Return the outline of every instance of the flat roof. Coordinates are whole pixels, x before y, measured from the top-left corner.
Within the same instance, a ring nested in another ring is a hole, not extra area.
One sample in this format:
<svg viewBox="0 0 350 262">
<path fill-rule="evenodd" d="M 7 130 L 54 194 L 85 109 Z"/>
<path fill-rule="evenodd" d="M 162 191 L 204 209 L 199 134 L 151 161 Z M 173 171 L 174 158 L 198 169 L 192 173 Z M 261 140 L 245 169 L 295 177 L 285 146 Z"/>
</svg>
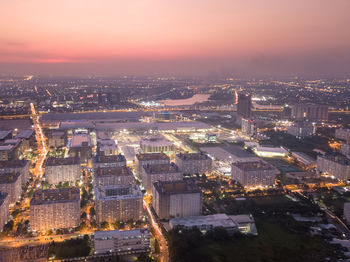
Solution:
<svg viewBox="0 0 350 262">
<path fill-rule="evenodd" d="M 179 158 L 183 160 L 205 160 L 210 159 L 207 154 L 205 154 L 201 152 L 202 153 L 180 153 L 176 155 Z"/>
<path fill-rule="evenodd" d="M 143 166 L 144 169 L 146 173 L 151 174 L 169 173 L 180 172 L 180 171 L 177 165 L 173 163 L 169 163 L 171 164 L 148 164 Z"/>
<path fill-rule="evenodd" d="M 32 136 L 34 135 L 34 130 L 30 130 L 32 129 L 28 130 L 20 130 L 20 131 L 16 136 L 16 138 L 21 138 L 28 139 Z"/>
<path fill-rule="evenodd" d="M 101 156 L 96 156 L 95 161 L 97 163 L 112 163 L 121 162 L 125 162 L 126 160 L 124 156 L 125 155 L 119 154 L 117 155 Z"/>
<path fill-rule="evenodd" d="M 20 175 L 20 173 L 18 172 L 8 172 L 4 173 L 0 173 L 0 184 L 8 184 L 16 182 Z"/>
<path fill-rule="evenodd" d="M 96 175 L 99 176 L 133 176 L 133 174 L 130 168 L 125 166 L 121 166 L 123 167 L 100 167 L 95 170 Z"/>
<path fill-rule="evenodd" d="M 18 160 L 4 161 L 0 161 L 0 168 L 24 168 L 29 162 L 28 160 L 22 159 L 23 160 Z"/>
<path fill-rule="evenodd" d="M 169 159 L 170 162 L 170 158 L 164 153 L 140 153 L 136 155 L 136 157 L 139 161 L 143 161 L 160 160 L 164 160 Z"/>
<path fill-rule="evenodd" d="M 48 158 L 45 165 L 48 166 L 53 166 L 70 165 L 80 165 L 80 158 L 78 157 L 59 158 L 54 157 L 48 157 Z"/>
<path fill-rule="evenodd" d="M 182 194 L 197 193 L 201 193 L 201 189 L 198 186 L 194 181 L 186 180 L 182 180 L 180 181 L 160 181 L 156 182 L 153 184 L 156 190 L 161 194 Z"/>
<path fill-rule="evenodd" d="M 90 135 L 86 134 L 76 134 L 72 136 L 71 143 L 71 148 L 78 147 L 87 146 L 91 146 L 91 142 Z M 82 145 L 85 143 L 86 143 L 86 145 Z"/>
<path fill-rule="evenodd" d="M 127 185 L 112 185 L 101 187 L 97 187 L 95 191 L 96 199 L 99 200 L 123 200 L 127 199 L 140 198 L 142 199 L 142 193 L 140 189 L 137 185 L 133 185 L 129 184 Z"/>
<path fill-rule="evenodd" d="M 126 230 L 118 230 L 100 231 L 95 231 L 94 234 L 94 239 L 99 239 L 114 238 L 118 238 L 129 237 L 138 236 L 141 234 L 149 234 L 149 230 L 146 228 L 140 228 L 142 229 Z"/>
<path fill-rule="evenodd" d="M 31 205 L 49 204 L 53 203 L 68 202 L 80 201 L 80 192 L 79 188 L 73 187 L 72 188 L 68 188 L 50 189 L 44 190 L 40 189 L 35 191 L 32 198 L 30 202 Z"/>
</svg>

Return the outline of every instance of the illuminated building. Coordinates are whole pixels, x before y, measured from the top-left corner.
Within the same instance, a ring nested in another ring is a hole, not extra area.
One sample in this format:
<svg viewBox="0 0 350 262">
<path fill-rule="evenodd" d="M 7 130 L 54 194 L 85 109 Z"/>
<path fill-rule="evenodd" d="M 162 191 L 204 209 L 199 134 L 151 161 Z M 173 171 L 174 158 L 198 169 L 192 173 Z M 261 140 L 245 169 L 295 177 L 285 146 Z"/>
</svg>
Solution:
<svg viewBox="0 0 350 262">
<path fill-rule="evenodd" d="M 319 172 L 327 174 L 334 177 L 335 178 L 341 180 L 345 180 L 350 179 L 350 160 L 347 158 L 339 154 L 335 153 L 333 154 L 322 156 L 317 156 L 317 169 Z"/>
<path fill-rule="evenodd" d="M 183 174 L 176 164 L 172 163 L 168 164 L 156 164 L 150 165 L 148 164 L 143 166 L 142 179 L 142 183 L 148 193 L 152 193 L 152 189 L 153 183 L 154 183 L 158 181 L 173 181 L 182 180 L 183 178 Z"/>
<path fill-rule="evenodd" d="M 316 164 L 316 159 L 313 158 L 309 156 L 302 152 L 292 152 L 292 156 L 294 157 L 300 162 L 304 165 L 307 166 L 312 166 Z"/>
<path fill-rule="evenodd" d="M 171 217 L 181 217 L 196 216 L 202 214 L 202 193 L 199 187 L 195 183 L 194 181 L 185 180 L 181 181 L 158 181 L 153 184 L 153 191 L 152 204 L 155 211 L 160 219 L 167 219 Z"/>
<path fill-rule="evenodd" d="M 183 174 L 202 174 L 208 172 L 212 169 L 212 159 L 207 155 L 203 153 L 181 153 L 176 155 L 175 162 Z"/>
<path fill-rule="evenodd" d="M 231 170 L 231 178 L 236 181 L 240 183 L 244 187 L 248 186 L 252 187 L 261 186 L 271 186 L 275 184 L 275 180 L 280 171 L 274 167 L 263 160 L 247 162 L 238 162 L 232 163 Z"/>
<path fill-rule="evenodd" d="M 140 143 L 140 147 L 143 153 L 165 153 L 169 154 L 173 152 L 174 151 L 174 147 L 173 142 L 168 140 L 164 138 L 158 137 L 153 137 L 151 138 L 145 138 L 141 139 Z"/>
<path fill-rule="evenodd" d="M 0 174 L 0 192 L 6 192 L 8 195 L 9 200 L 9 204 L 13 204 L 20 199 L 21 194 L 22 190 L 21 182 L 21 174 L 18 172 L 12 172 L 10 173 L 4 173 Z"/>
<path fill-rule="evenodd" d="M 146 227 L 141 229 L 129 230 L 119 231 L 121 230 L 101 231 L 94 231 L 94 246 L 95 254 L 111 253 L 124 254 L 130 254 L 141 253 L 150 251 L 150 233 Z"/>
<path fill-rule="evenodd" d="M 262 146 L 258 146 L 254 148 L 253 149 L 254 153 L 260 157 L 285 157 L 287 154 L 289 152 L 282 147 L 276 147 Z"/>
<path fill-rule="evenodd" d="M 2 231 L 4 226 L 7 222 L 9 218 L 9 198 L 7 193 L 5 192 L 0 192 L 0 231 Z"/>
<path fill-rule="evenodd" d="M 61 182 L 68 182 L 73 183 L 81 179 L 81 169 L 80 160 L 78 157 L 60 158 L 50 157 L 46 160 L 45 167 L 45 178 L 48 183 L 53 184 L 58 184 Z"/>
<path fill-rule="evenodd" d="M 296 105 L 292 105 L 292 111 L 291 115 L 293 119 L 298 120 L 322 121 L 328 120 L 328 106 L 326 105 L 305 104 L 294 104 Z"/>
<path fill-rule="evenodd" d="M 143 166 L 149 165 L 160 164 L 170 164 L 170 158 L 164 153 L 152 153 L 142 154 L 140 153 L 136 155 L 135 162 L 136 172 L 138 177 L 141 178 L 142 176 L 143 170 Z"/>
<path fill-rule="evenodd" d="M 113 139 L 99 139 L 97 142 L 97 155 L 102 156 L 118 155 L 118 147 Z"/>
<path fill-rule="evenodd" d="M 22 160 L 2 161 L 0 161 L 0 174 L 3 173 L 8 173 L 19 172 L 21 177 L 21 181 L 22 185 L 26 184 L 27 180 L 28 182 L 30 172 L 29 169 L 30 165 L 30 161 L 23 159 Z"/>
<path fill-rule="evenodd" d="M 16 160 L 20 159 L 21 151 L 22 153 L 21 146 L 22 141 L 20 140 L 14 139 L 13 141 L 12 138 L 10 142 L 10 140 L 6 140 L 4 145 L 0 145 L 0 161 L 9 161 Z"/>
<path fill-rule="evenodd" d="M 119 155 L 101 156 L 96 156 L 93 162 L 94 169 L 100 168 L 111 167 L 121 167 L 126 165 L 126 161 L 125 157 L 121 154 L 117 154 Z"/>
<path fill-rule="evenodd" d="M 94 182 L 95 186 L 107 186 L 114 185 L 127 184 L 131 184 L 135 183 L 133 174 L 129 167 L 123 166 L 121 167 L 100 167 L 94 170 Z"/>
<path fill-rule="evenodd" d="M 96 215 L 97 223 L 107 222 L 110 223 L 114 223 L 117 221 L 126 222 L 130 220 L 136 221 L 140 220 L 142 216 L 143 206 L 143 197 L 141 191 L 137 185 L 114 185 L 112 186 L 97 187 L 95 190 L 95 201 Z"/>
<path fill-rule="evenodd" d="M 51 229 L 66 228 L 74 228 L 80 225 L 80 192 L 79 188 L 72 187 L 74 188 L 66 188 L 42 190 L 36 190 L 30 202 L 30 226 L 32 231 L 46 231 Z"/>
<path fill-rule="evenodd" d="M 218 227 L 221 227 L 227 230 L 227 232 L 231 235 L 238 231 L 243 234 L 254 235 L 258 234 L 254 219 L 251 215 L 236 215 L 216 214 L 211 215 L 203 216 L 194 216 L 182 218 L 174 218 L 170 219 L 169 224 L 171 229 L 176 227 L 180 227 L 190 229 L 196 227 L 203 233 L 205 233 Z"/>
</svg>

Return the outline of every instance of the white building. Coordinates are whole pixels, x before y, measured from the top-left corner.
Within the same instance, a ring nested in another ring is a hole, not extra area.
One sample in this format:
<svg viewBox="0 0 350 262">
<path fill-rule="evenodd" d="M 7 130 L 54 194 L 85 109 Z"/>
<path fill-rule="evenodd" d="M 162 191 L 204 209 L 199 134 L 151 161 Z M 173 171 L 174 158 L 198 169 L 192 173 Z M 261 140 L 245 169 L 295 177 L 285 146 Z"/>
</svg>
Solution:
<svg viewBox="0 0 350 262">
<path fill-rule="evenodd" d="M 215 215 L 200 216 L 196 216 L 181 218 L 174 218 L 169 221 L 170 228 L 172 229 L 178 226 L 186 228 L 192 228 L 197 227 L 203 234 L 217 227 L 222 227 L 226 229 L 230 235 L 238 231 L 243 234 L 247 234 L 256 235 L 258 234 L 254 219 L 251 215 L 247 215 L 243 214 L 241 215 L 235 215 L 231 216 L 224 214 L 213 214 Z"/>
<path fill-rule="evenodd" d="M 100 168 L 111 167 L 119 167 L 126 166 L 126 158 L 121 154 L 117 154 L 119 155 L 101 156 L 96 156 L 93 162 L 93 165 L 94 169 Z"/>
<path fill-rule="evenodd" d="M 279 170 L 266 162 L 262 160 L 257 161 L 249 162 L 240 162 L 232 163 L 231 172 L 231 178 L 239 183 L 243 186 L 249 186 L 253 187 L 258 186 L 271 186 L 275 184 L 276 177 L 280 172 Z"/>
<path fill-rule="evenodd" d="M 257 130 L 255 122 L 251 119 L 242 118 L 241 123 L 241 130 L 242 134 L 246 135 L 247 136 L 252 136 L 256 134 L 256 130 Z"/>
<path fill-rule="evenodd" d="M 153 193 L 152 204 L 156 213 L 160 219 L 167 219 L 173 217 L 183 217 L 200 215 L 202 212 L 202 193 L 199 187 L 192 181 L 185 180 L 183 181 L 160 181 L 153 184 Z"/>
<path fill-rule="evenodd" d="M 169 154 L 173 152 L 174 150 L 174 146 L 173 142 L 161 137 L 153 137 L 151 138 L 145 138 L 141 139 L 140 143 L 140 147 L 143 153 L 165 153 Z"/>
<path fill-rule="evenodd" d="M 315 126 L 312 123 L 308 122 L 297 122 L 288 127 L 287 133 L 294 136 L 299 137 L 306 137 L 311 136 L 315 134 L 316 130 Z"/>
<path fill-rule="evenodd" d="M 126 254 L 130 254 L 141 253 L 150 251 L 150 232 L 146 228 L 140 229 L 121 231 L 117 230 L 107 231 L 94 231 L 94 244 L 95 254 L 111 253 Z"/>
<path fill-rule="evenodd" d="M 47 182 L 51 184 L 58 184 L 61 182 L 68 182 L 73 183 L 81 179 L 81 166 L 79 157 L 60 158 L 50 157 L 46 160 L 45 167 L 45 177 Z"/>
<path fill-rule="evenodd" d="M 314 166 L 316 163 L 316 159 L 313 158 L 302 152 L 292 152 L 292 156 L 296 158 L 297 160 L 298 161 L 302 163 L 303 165 L 308 166 Z"/>
</svg>

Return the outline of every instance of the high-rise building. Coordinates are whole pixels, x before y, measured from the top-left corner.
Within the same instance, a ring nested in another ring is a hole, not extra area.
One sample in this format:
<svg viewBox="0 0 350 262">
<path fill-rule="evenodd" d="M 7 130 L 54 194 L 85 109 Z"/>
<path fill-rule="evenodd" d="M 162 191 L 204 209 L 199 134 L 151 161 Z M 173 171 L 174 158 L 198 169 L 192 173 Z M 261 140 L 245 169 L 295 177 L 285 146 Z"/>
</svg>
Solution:
<svg viewBox="0 0 350 262">
<path fill-rule="evenodd" d="M 121 255 L 126 254 L 130 254 L 141 253 L 150 251 L 150 233 L 147 228 L 141 228 L 143 229 L 138 229 L 121 231 L 117 230 L 105 231 L 94 231 L 94 246 L 95 254 L 111 253 L 116 253 Z"/>
<path fill-rule="evenodd" d="M 21 174 L 18 172 L 12 172 L 10 173 L 4 173 L 0 174 L 0 192 L 6 192 L 8 195 L 9 200 L 9 204 L 13 204 L 20 199 L 21 194 L 22 190 L 21 184 Z"/>
<path fill-rule="evenodd" d="M 311 136 L 315 134 L 316 130 L 315 126 L 311 123 L 307 121 L 298 121 L 288 127 L 287 133 L 297 137 L 306 137 Z"/>
<path fill-rule="evenodd" d="M 126 222 L 130 220 L 137 221 L 142 218 L 143 204 L 143 197 L 141 191 L 137 185 L 114 185 L 112 186 L 97 187 L 95 190 L 95 202 L 97 223 L 107 222 L 110 223 L 114 223 L 117 221 Z"/>
<path fill-rule="evenodd" d="M 251 95 L 249 94 L 242 94 L 242 93 L 238 95 L 237 113 L 240 117 L 249 119 L 252 117 L 251 110 L 252 106 L 252 102 Z"/>
<path fill-rule="evenodd" d="M 29 169 L 30 165 L 30 161 L 23 159 L 22 160 L 2 161 L 0 161 L 0 173 L 8 173 L 19 172 L 21 177 L 21 181 L 22 185 L 26 184 L 27 180 L 28 182 L 30 172 Z"/>
<path fill-rule="evenodd" d="M 292 118 L 296 120 L 304 120 L 317 121 L 321 121 L 328 120 L 328 106 L 326 105 L 305 104 L 304 104 L 296 104 L 292 106 Z"/>
<path fill-rule="evenodd" d="M 51 229 L 66 228 L 73 228 L 79 226 L 80 222 L 80 192 L 79 188 L 72 187 L 74 188 L 66 188 L 43 190 L 39 190 L 35 191 L 33 197 L 30 202 L 30 225 L 32 230 L 37 231 L 46 231 Z"/>
<path fill-rule="evenodd" d="M 4 226 L 7 222 L 9 218 L 9 199 L 8 194 L 4 192 L 0 192 L 0 231 L 2 231 Z"/>
<path fill-rule="evenodd" d="M 183 174 L 202 174 L 211 171 L 212 167 L 212 160 L 207 154 L 201 153 L 181 153 L 176 155 L 175 162 Z"/>
<path fill-rule="evenodd" d="M 164 153 L 154 153 L 140 154 L 140 153 L 136 155 L 135 161 L 136 173 L 139 178 L 142 178 L 143 166 L 157 164 L 170 164 L 170 158 Z"/>
<path fill-rule="evenodd" d="M 201 215 L 202 211 L 202 193 L 200 189 L 194 181 L 186 180 L 180 181 L 158 181 L 153 184 L 153 193 L 152 204 L 155 211 L 160 219 L 167 219 L 173 217 L 181 217 L 196 216 Z"/>
<path fill-rule="evenodd" d="M 337 179 L 342 180 L 346 180 L 350 179 L 350 159 L 347 158 L 339 154 L 335 153 L 333 154 L 322 156 L 318 156 L 317 159 L 317 170 L 322 173 L 329 174 L 327 175 L 333 176 Z"/>
<path fill-rule="evenodd" d="M 258 161 L 244 162 L 238 162 L 232 163 L 231 170 L 231 178 L 239 183 L 243 186 L 270 186 L 274 185 L 276 177 L 280 172 L 279 170 L 274 167 L 263 160 Z"/>
<path fill-rule="evenodd" d="M 350 140 L 349 143 L 342 143 L 341 145 L 340 152 L 349 159 L 350 159 Z"/>
<path fill-rule="evenodd" d="M 45 178 L 48 183 L 53 184 L 58 184 L 61 182 L 68 182 L 73 183 L 81 179 L 81 166 L 79 157 L 60 158 L 50 157 L 46 160 L 45 169 Z"/>
<path fill-rule="evenodd" d="M 183 174 L 176 164 L 172 163 L 168 164 L 152 165 L 147 165 L 143 166 L 142 181 L 142 183 L 146 190 L 148 194 L 152 193 L 152 189 L 153 183 L 157 182 L 158 181 L 173 181 L 182 180 L 183 178 Z"/>
<path fill-rule="evenodd" d="M 241 131 L 244 135 L 248 136 L 252 136 L 256 134 L 256 130 L 257 130 L 255 122 L 251 119 L 242 118 L 241 123 Z"/>
<path fill-rule="evenodd" d="M 100 168 L 111 167 L 109 168 L 116 167 L 121 167 L 126 165 L 126 159 L 124 155 L 120 154 L 116 155 L 104 156 L 97 156 L 94 158 L 93 165 L 94 169 Z"/>
<path fill-rule="evenodd" d="M 94 170 L 94 182 L 95 186 L 104 186 L 132 184 L 135 182 L 133 174 L 130 168 L 125 166 L 121 166 L 123 167 L 106 167 L 98 168 Z"/>
</svg>

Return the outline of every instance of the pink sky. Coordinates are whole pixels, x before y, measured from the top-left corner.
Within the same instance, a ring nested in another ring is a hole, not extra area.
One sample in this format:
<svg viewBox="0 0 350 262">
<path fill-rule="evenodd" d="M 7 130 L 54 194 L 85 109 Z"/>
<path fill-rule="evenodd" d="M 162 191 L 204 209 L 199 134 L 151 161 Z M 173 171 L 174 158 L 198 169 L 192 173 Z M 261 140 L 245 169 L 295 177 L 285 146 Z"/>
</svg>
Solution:
<svg viewBox="0 0 350 262">
<path fill-rule="evenodd" d="M 66 74 L 70 73 L 79 74 L 95 73 L 100 74 L 206 74 L 215 72 L 253 74 L 286 74 L 307 71 L 311 74 L 330 72 L 346 73 L 350 65 L 350 0 L 157 0 L 3 0 L 0 4 L 0 70 L 4 72 L 14 72 Z"/>
</svg>

